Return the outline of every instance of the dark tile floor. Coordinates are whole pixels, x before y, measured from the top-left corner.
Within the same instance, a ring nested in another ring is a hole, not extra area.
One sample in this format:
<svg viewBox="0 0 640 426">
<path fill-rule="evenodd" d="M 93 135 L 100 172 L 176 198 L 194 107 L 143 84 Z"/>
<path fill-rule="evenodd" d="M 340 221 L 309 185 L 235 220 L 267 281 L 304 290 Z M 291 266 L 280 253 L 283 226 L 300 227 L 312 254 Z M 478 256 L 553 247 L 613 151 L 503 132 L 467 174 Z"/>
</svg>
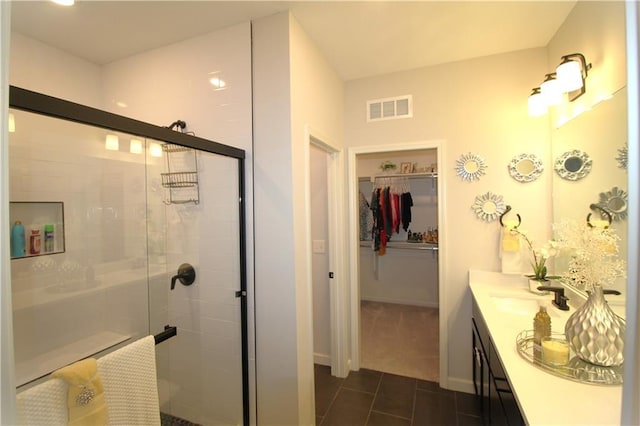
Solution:
<svg viewBox="0 0 640 426">
<path fill-rule="evenodd" d="M 329 366 L 315 365 L 316 426 L 323 426 L 366 426 L 457 425 L 482 425 L 479 408 L 474 395 L 441 389 L 437 383 L 370 370 L 362 369 L 356 373 L 352 371 L 346 379 L 331 376 Z"/>
</svg>

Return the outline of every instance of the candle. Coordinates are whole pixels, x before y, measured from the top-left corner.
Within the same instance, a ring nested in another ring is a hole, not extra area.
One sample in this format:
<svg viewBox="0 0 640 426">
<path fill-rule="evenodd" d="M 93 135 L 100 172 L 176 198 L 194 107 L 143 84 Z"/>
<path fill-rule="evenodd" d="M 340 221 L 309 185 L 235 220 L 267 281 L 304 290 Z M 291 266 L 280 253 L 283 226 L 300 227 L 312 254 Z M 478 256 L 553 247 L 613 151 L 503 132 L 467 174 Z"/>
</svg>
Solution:
<svg viewBox="0 0 640 426">
<path fill-rule="evenodd" d="M 567 341 L 547 337 L 542 339 L 541 346 L 542 344 L 542 359 L 544 363 L 554 366 L 563 366 L 567 364 L 569 360 L 569 346 Z"/>
</svg>

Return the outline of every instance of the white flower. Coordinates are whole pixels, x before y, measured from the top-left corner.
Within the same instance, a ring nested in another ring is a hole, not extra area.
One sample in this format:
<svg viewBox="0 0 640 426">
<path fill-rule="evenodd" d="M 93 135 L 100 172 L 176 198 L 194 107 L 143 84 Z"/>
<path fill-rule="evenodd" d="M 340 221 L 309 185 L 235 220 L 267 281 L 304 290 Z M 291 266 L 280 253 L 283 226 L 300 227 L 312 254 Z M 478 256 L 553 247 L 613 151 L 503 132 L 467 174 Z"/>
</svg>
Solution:
<svg viewBox="0 0 640 426">
<path fill-rule="evenodd" d="M 564 220 L 559 224 L 554 224 L 554 229 L 560 246 L 563 252 L 570 256 L 566 278 L 578 288 L 589 289 L 596 285 L 609 286 L 618 278 L 626 276 L 626 263 L 618 258 L 618 244 L 619 238 L 611 228 L 591 228 L 577 221 Z"/>
</svg>

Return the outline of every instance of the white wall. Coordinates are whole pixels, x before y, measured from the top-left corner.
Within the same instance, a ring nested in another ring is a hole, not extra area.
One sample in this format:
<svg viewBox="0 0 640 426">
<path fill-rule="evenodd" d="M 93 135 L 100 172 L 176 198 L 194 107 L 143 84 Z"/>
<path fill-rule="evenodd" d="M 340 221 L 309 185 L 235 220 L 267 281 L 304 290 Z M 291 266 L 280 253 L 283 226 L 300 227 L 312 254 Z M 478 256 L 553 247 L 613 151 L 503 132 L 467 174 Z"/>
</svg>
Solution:
<svg viewBox="0 0 640 426">
<path fill-rule="evenodd" d="M 541 48 L 509 53 L 347 82 L 345 94 L 345 143 L 350 146 L 378 145 L 436 139 L 446 139 L 443 164 L 438 164 L 439 175 L 445 175 L 448 186 L 437 200 L 445 207 L 446 227 L 439 230 L 439 238 L 448 244 L 449 259 L 439 258 L 439 267 L 445 268 L 448 282 L 440 283 L 440 291 L 446 293 L 447 306 L 440 306 L 443 320 L 448 322 L 449 336 L 449 368 L 448 375 L 451 387 L 470 390 L 471 366 L 468 354 L 470 350 L 470 298 L 467 290 L 468 270 L 472 268 L 499 270 L 498 247 L 500 227 L 497 221 L 489 223 L 477 219 L 471 208 L 476 196 L 491 191 L 501 195 L 523 219 L 523 226 L 538 240 L 547 238 L 551 212 L 549 196 L 550 176 L 549 126 L 546 118 L 529 119 L 527 109 L 527 97 L 546 65 L 546 51 Z M 401 94 L 413 94 L 414 118 L 367 123 L 365 116 L 366 100 L 397 96 Z M 508 175 L 507 166 L 512 157 L 521 153 L 534 153 L 545 161 L 546 171 L 535 183 L 519 184 Z M 488 166 L 487 174 L 478 181 L 471 183 L 463 181 L 455 174 L 455 160 L 469 152 L 476 153 L 484 158 Z"/>
<path fill-rule="evenodd" d="M 11 85 L 97 108 L 102 108 L 102 95 L 101 68 L 97 65 L 18 33 L 12 31 L 11 36 L 10 69 L 9 79 Z"/>
<path fill-rule="evenodd" d="M 292 17 L 285 13 L 258 20 L 253 23 L 254 99 L 255 206 L 256 210 L 256 270 L 256 322 L 257 326 L 258 410 L 261 422 L 267 424 L 314 424 L 313 356 L 311 305 L 311 272 L 307 259 L 310 246 L 308 213 L 306 209 L 306 156 L 308 152 L 306 131 L 309 127 L 320 133 L 317 138 L 338 148 L 342 146 L 342 83 Z"/>
</svg>

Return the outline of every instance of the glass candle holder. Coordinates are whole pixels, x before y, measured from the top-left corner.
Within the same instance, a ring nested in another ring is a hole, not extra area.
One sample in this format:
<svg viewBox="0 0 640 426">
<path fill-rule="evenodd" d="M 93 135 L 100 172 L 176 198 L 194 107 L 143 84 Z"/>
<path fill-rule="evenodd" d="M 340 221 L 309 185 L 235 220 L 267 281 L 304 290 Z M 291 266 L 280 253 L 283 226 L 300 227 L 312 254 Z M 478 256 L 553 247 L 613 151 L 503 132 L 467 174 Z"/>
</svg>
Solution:
<svg viewBox="0 0 640 426">
<path fill-rule="evenodd" d="M 569 345 L 567 341 L 563 339 L 548 337 L 544 337 L 541 342 L 542 352 L 542 360 L 545 364 L 553 366 L 564 366 L 568 364 L 570 352 Z"/>
</svg>

